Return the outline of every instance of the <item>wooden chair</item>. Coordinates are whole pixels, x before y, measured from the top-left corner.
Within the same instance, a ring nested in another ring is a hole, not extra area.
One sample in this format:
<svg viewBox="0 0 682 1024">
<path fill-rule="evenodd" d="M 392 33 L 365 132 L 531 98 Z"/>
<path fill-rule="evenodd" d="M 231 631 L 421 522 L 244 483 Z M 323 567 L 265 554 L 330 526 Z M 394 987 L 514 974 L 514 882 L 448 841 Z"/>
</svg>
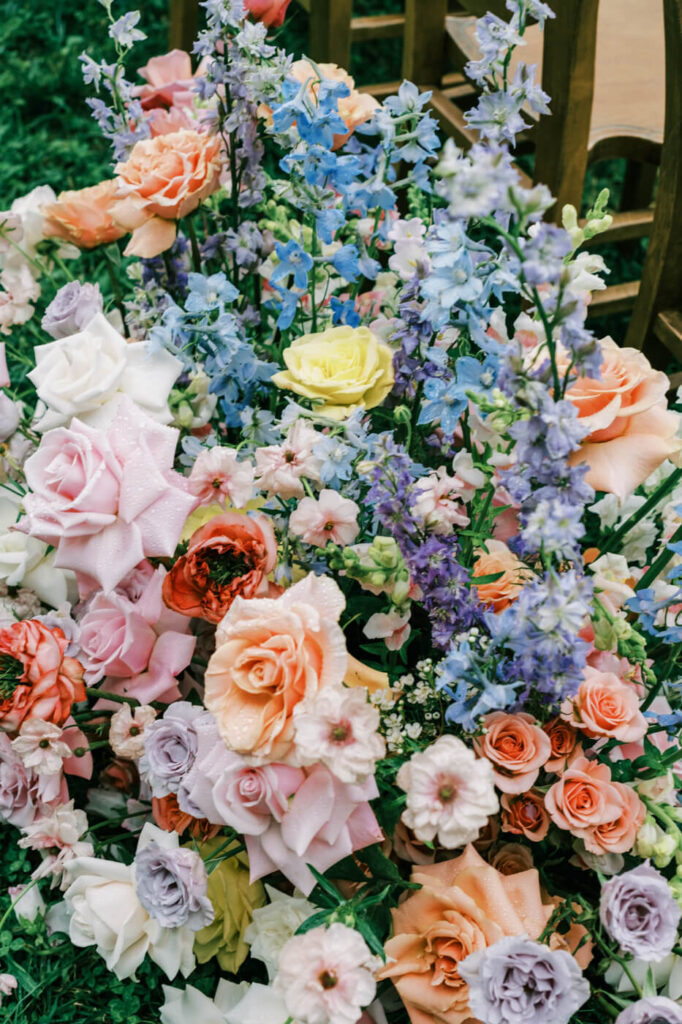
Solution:
<svg viewBox="0 0 682 1024">
<path fill-rule="evenodd" d="M 200 0 L 170 0 L 169 43 L 171 49 L 177 48 L 190 52 L 199 26 L 199 6 Z"/>
<path fill-rule="evenodd" d="M 653 225 L 643 271 L 641 284 L 624 344 L 643 350 L 655 366 L 665 369 L 671 357 L 682 364 L 682 0 L 664 0 L 665 30 L 665 130 Z M 682 382 L 682 372 L 671 376 L 671 384 L 677 388 Z"/>
</svg>

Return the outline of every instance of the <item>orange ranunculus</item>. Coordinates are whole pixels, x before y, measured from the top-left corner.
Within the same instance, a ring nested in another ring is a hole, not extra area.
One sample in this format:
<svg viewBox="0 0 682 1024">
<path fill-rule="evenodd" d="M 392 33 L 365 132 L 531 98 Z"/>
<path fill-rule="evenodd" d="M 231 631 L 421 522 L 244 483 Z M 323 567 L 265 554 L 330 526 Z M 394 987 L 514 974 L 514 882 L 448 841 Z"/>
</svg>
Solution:
<svg viewBox="0 0 682 1024">
<path fill-rule="evenodd" d="M 665 459 L 676 455 L 682 448 L 682 442 L 677 436 L 681 416 L 667 409 L 666 393 L 670 385 L 665 374 L 652 368 L 647 358 L 638 350 L 620 347 L 609 337 L 600 342 L 603 355 L 600 380 L 584 377 L 579 378 L 566 390 L 566 397 L 578 409 L 578 418 L 590 430 L 579 450 L 570 458 L 573 463 L 587 463 L 589 467 L 585 480 L 596 489 L 613 493 L 623 499 L 648 477 Z"/>
<path fill-rule="evenodd" d="M 551 755 L 544 766 L 545 771 L 557 774 L 561 774 L 578 757 L 583 753 L 579 735 L 575 728 L 558 716 L 545 724 L 542 729 L 549 737 L 551 745 Z"/>
<path fill-rule="evenodd" d="M 263 585 L 266 574 L 274 568 L 277 550 L 276 541 L 270 520 L 264 515 L 249 516 L 243 513 L 227 512 L 214 517 L 192 535 L 187 552 L 178 559 L 163 580 L 162 596 L 166 606 L 186 616 L 201 618 L 213 623 L 219 623 L 237 596 L 253 597 Z"/>
<path fill-rule="evenodd" d="M 265 761 L 282 760 L 291 753 L 294 733 L 293 713 L 299 703 L 329 685 L 340 685 L 345 678 L 348 659 L 344 635 L 338 621 L 345 604 L 343 595 L 333 578 L 310 574 L 275 598 L 236 599 L 219 625 L 216 635 L 216 648 L 206 669 L 204 703 L 216 720 L 221 735 L 230 749 Z"/>
<path fill-rule="evenodd" d="M 502 817 L 502 826 L 504 831 L 522 835 L 532 842 L 542 841 L 546 836 L 549 829 L 550 819 L 545 807 L 543 795 L 539 790 L 532 789 L 517 795 L 503 794 L 501 799 Z"/>
<path fill-rule="evenodd" d="M 583 669 L 583 679 L 575 696 L 563 702 L 561 710 L 562 717 L 590 737 L 612 737 L 626 743 L 642 740 L 648 730 L 646 720 L 639 709 L 639 701 L 634 688 L 623 682 L 615 673 L 601 671 L 588 665 Z"/>
<path fill-rule="evenodd" d="M 338 99 L 338 112 L 347 129 L 346 133 L 334 135 L 332 148 L 337 149 L 345 143 L 358 125 L 370 120 L 380 105 L 376 99 L 368 93 L 362 92 L 356 89 L 354 79 L 343 69 L 332 63 L 320 63 L 317 67 L 322 78 L 342 82 L 349 88 L 349 95 Z M 313 96 L 317 95 L 318 72 L 307 59 L 299 59 L 292 64 L 289 74 L 299 83 L 310 82 L 310 91 Z"/>
<path fill-rule="evenodd" d="M 20 621 L 0 630 L 0 730 L 11 733 L 18 732 L 23 722 L 30 719 L 39 719 L 62 726 L 69 717 L 73 703 L 84 700 L 86 696 L 83 680 L 83 668 L 79 661 L 64 654 L 68 642 L 62 630 L 57 627 L 49 629 L 41 622 L 33 619 Z"/>
<path fill-rule="evenodd" d="M 45 218 L 43 232 L 46 237 L 58 237 L 74 244 L 83 249 L 89 249 L 116 241 L 125 234 L 125 229 L 115 220 L 112 212 L 116 205 L 117 182 L 113 179 L 102 181 L 96 185 L 77 190 L 71 190 L 60 193 L 55 202 L 44 207 L 43 212 Z"/>
<path fill-rule="evenodd" d="M 505 876 L 485 862 L 471 845 L 462 854 L 452 860 L 413 868 L 411 880 L 424 886 L 392 911 L 394 936 L 384 945 L 388 960 L 378 976 L 393 979 L 413 1024 L 461 1024 L 473 1021 L 468 1003 L 468 987 L 459 975 L 458 964 L 471 953 L 486 948 L 507 935 L 526 935 L 538 939 L 554 909 L 554 904 L 543 902 L 537 870 L 531 869 Z"/>
<path fill-rule="evenodd" d="M 474 745 L 478 754 L 488 759 L 493 764 L 495 785 L 503 792 L 514 794 L 522 793 L 533 785 L 551 753 L 551 742 L 540 727 L 536 725 L 532 716 L 524 712 L 510 713 L 495 711 L 483 717 L 484 733 L 474 739 Z"/>
<path fill-rule="evenodd" d="M 644 806 L 634 790 L 624 784 L 612 782 L 609 766 L 580 757 L 566 771 L 560 780 L 552 786 L 545 796 L 545 805 L 554 823 L 574 836 L 582 839 L 588 851 L 598 854 L 608 852 L 623 853 L 631 849 L 638 829 L 644 819 L 645 811 Z"/>
<path fill-rule="evenodd" d="M 491 606 L 496 613 L 504 610 L 515 600 L 525 583 L 532 575 L 531 570 L 500 540 L 490 539 L 486 541 L 486 550 L 479 550 L 472 571 L 472 577 L 483 577 L 501 573 L 503 574 L 495 581 L 478 585 L 475 590 L 479 600 L 484 604 Z"/>
<path fill-rule="evenodd" d="M 116 165 L 119 202 L 114 215 L 124 227 L 133 232 L 125 254 L 149 258 L 159 255 L 173 244 L 176 234 L 176 220 L 187 215 L 218 188 L 221 168 L 220 141 L 218 137 L 186 129 L 137 142 L 127 160 Z"/>
<path fill-rule="evenodd" d="M 176 832 L 179 836 L 189 829 L 189 836 L 203 843 L 216 836 L 220 830 L 222 826 L 212 824 L 206 819 L 198 819 L 180 809 L 176 794 L 172 793 L 160 798 L 152 797 L 152 815 L 155 822 L 162 830 L 169 832 Z"/>
<path fill-rule="evenodd" d="M 291 0 L 245 0 L 245 7 L 253 19 L 261 22 L 267 27 L 281 27 L 284 21 L 287 9 Z"/>
</svg>

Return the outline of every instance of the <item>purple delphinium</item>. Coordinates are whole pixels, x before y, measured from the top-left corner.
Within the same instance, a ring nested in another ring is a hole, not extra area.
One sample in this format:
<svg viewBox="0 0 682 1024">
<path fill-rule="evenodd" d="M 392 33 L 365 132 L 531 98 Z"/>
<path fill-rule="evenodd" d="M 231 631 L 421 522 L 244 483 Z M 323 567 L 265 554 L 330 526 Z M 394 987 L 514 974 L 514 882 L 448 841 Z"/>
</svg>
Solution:
<svg viewBox="0 0 682 1024">
<path fill-rule="evenodd" d="M 645 961 L 660 961 L 669 954 L 675 944 L 681 911 L 664 876 L 648 864 L 640 864 L 636 868 L 608 880 L 602 886 L 600 902 L 600 919 L 610 937 L 617 942 L 621 950 Z"/>
<path fill-rule="evenodd" d="M 103 303 L 98 284 L 82 283 L 74 280 L 61 287 L 46 309 L 40 326 L 55 340 L 67 337 L 84 329 L 97 313 L 103 312 Z"/>
<path fill-rule="evenodd" d="M 472 1014 L 489 1024 L 567 1024 L 590 995 L 590 987 L 572 955 L 564 950 L 553 950 L 538 942 L 522 937 L 511 936 L 502 939 L 486 949 L 472 954 L 459 964 L 459 973 L 469 986 L 469 1006 Z"/>
<path fill-rule="evenodd" d="M 682 1008 L 674 1001 L 665 997 L 655 996 L 643 998 L 632 1004 L 620 1013 L 614 1024 L 682 1024 Z"/>
<path fill-rule="evenodd" d="M 171 928 L 186 926 L 196 932 L 211 923 L 214 917 L 214 909 L 207 895 L 208 878 L 202 858 L 193 850 L 182 848 L 164 848 L 153 842 L 138 851 L 135 858 L 136 891 L 140 902 L 147 912 L 164 927 Z"/>
</svg>

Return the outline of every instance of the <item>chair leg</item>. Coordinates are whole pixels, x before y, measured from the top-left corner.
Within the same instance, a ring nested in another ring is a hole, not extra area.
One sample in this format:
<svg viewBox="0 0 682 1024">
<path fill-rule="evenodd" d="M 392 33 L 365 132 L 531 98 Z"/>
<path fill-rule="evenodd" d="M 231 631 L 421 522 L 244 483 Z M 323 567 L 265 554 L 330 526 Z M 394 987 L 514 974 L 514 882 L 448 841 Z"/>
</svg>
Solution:
<svg viewBox="0 0 682 1024">
<path fill-rule="evenodd" d="M 316 61 L 334 63 L 347 70 L 350 63 L 351 37 L 352 0 L 310 0 L 310 56 Z"/>
<path fill-rule="evenodd" d="M 419 85 L 439 85 L 444 74 L 445 44 L 445 20 L 448 8 L 448 0 L 406 0 L 405 9 L 405 32 L 403 58 L 403 77 Z"/>
<path fill-rule="evenodd" d="M 627 163 L 620 204 L 620 210 L 625 211 L 645 209 L 651 205 L 658 168 L 654 164 L 638 162 L 628 160 Z"/>
<path fill-rule="evenodd" d="M 199 0 L 170 0 L 170 14 L 169 41 L 171 49 L 177 48 L 190 52 L 197 33 L 199 18 Z"/>
<path fill-rule="evenodd" d="M 643 270 L 641 284 L 625 341 L 627 346 L 642 350 L 660 365 L 660 345 L 654 333 L 657 317 L 665 311 L 682 310 L 682 163 L 682 15 L 682 0 L 664 0 L 666 47 L 666 99 L 664 139 L 653 227 Z"/>
</svg>

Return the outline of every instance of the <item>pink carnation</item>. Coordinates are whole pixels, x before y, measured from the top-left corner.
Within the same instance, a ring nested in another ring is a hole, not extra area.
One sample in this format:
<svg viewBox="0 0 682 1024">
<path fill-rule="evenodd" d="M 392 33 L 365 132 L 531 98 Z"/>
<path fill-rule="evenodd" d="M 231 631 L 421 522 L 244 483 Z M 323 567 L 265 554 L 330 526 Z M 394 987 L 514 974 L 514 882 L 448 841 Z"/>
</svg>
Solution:
<svg viewBox="0 0 682 1024">
<path fill-rule="evenodd" d="M 46 432 L 37 451 L 26 461 L 25 470 L 30 492 L 24 499 L 26 514 L 16 528 L 57 547 L 56 566 L 81 573 L 86 586 L 111 590 L 146 556 L 165 557 L 173 554 L 186 518 L 199 502 L 189 492 L 186 480 L 172 469 L 178 431 L 154 422 L 126 397 L 120 403 L 113 421 L 106 430 L 97 430 L 74 418 L 69 428 L 59 428 Z"/>
</svg>

